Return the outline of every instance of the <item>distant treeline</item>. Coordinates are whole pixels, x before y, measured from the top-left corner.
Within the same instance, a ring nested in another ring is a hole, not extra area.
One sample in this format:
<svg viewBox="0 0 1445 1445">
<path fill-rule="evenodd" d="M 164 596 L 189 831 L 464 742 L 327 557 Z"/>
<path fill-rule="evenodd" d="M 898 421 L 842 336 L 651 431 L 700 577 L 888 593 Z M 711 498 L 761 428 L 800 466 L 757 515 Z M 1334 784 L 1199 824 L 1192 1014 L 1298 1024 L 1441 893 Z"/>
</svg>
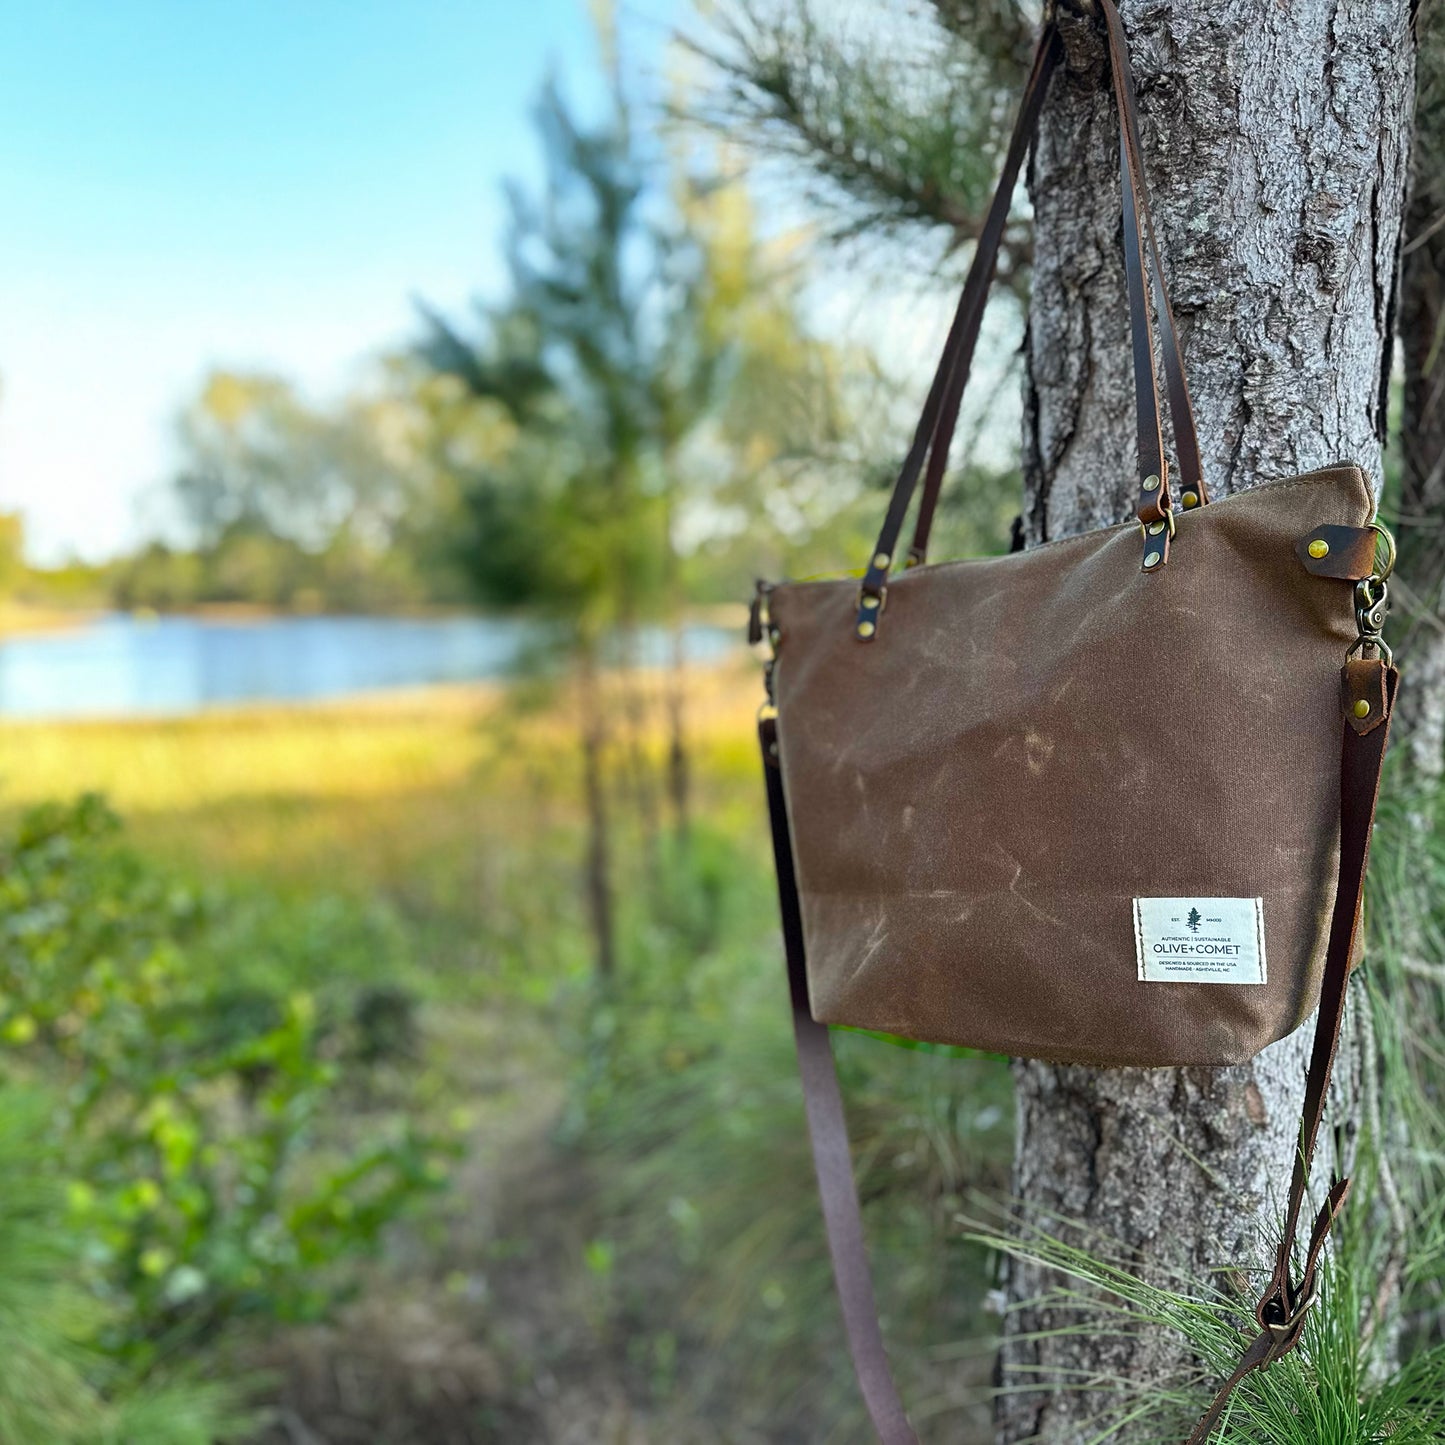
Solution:
<svg viewBox="0 0 1445 1445">
<path fill-rule="evenodd" d="M 282 611 L 364 613 L 466 604 L 469 596 L 450 564 L 421 568 L 414 558 L 396 550 L 375 554 L 340 537 L 318 552 L 263 530 L 237 526 L 208 548 L 180 548 L 158 541 L 101 565 L 75 560 L 50 569 L 22 566 L 9 572 L 1 601 L 44 609 L 185 611 L 212 605 L 234 604 Z"/>
<path fill-rule="evenodd" d="M 366 389 L 331 406 L 310 405 L 287 380 L 268 374 L 213 371 L 179 414 L 176 429 L 180 464 L 148 500 L 155 536 L 134 551 L 98 565 L 78 561 L 43 569 L 26 564 L 22 518 L 0 515 L 0 598 L 37 605 L 182 610 L 206 604 L 244 604 L 284 610 L 369 611 L 464 602 L 469 593 L 458 559 L 450 476 L 428 461 L 433 439 L 423 370 L 400 360 L 384 362 Z"/>
</svg>

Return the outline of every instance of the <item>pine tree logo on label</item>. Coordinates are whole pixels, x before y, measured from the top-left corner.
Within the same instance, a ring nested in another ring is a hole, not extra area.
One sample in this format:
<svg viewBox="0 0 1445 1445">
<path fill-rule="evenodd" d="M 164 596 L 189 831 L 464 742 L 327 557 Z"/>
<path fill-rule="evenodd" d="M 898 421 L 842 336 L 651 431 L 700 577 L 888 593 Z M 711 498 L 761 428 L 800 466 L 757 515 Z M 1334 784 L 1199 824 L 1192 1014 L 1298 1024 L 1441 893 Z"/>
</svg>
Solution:
<svg viewBox="0 0 1445 1445">
<path fill-rule="evenodd" d="M 1197 933 L 1200 927 L 1202 920 L 1199 910 L 1195 907 L 1191 907 L 1186 920 L 1186 925 L 1192 932 Z"/>
</svg>

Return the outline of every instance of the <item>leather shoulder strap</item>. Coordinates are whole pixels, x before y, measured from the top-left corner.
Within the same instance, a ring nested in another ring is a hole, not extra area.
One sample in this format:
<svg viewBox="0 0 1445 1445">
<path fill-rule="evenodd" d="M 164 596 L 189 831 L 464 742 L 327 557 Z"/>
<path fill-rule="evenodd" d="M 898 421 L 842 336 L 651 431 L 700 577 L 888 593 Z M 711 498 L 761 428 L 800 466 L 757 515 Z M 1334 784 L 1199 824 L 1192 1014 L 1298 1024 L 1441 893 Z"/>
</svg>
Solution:
<svg viewBox="0 0 1445 1445">
<path fill-rule="evenodd" d="M 935 435 L 946 410 L 952 418 L 947 425 L 950 437 L 969 372 L 1019 173 L 1033 137 L 1051 77 L 1058 62 L 1060 49 L 1056 30 L 1050 25 L 1041 34 L 1000 177 L 976 245 L 974 254 L 917 427 L 894 486 L 864 584 L 881 590 L 896 559 L 896 548 L 916 484 L 930 450 L 945 458 L 948 446 L 934 447 Z"/>
<path fill-rule="evenodd" d="M 1019 171 L 1035 132 L 1048 83 L 1058 60 L 1058 30 L 1051 22 L 1043 32 L 999 181 L 917 429 L 900 472 L 863 584 L 858 621 L 859 638 L 871 640 L 886 596 L 887 576 L 895 564 L 902 525 L 920 474 L 927 467 L 919 513 L 907 559 L 910 566 L 925 560 L 939 493 Z M 1119 114 L 1125 263 L 1135 367 L 1140 488 L 1137 512 L 1144 523 L 1162 520 L 1171 504 L 1153 360 L 1153 334 L 1142 257 L 1145 236 L 1149 246 L 1166 382 L 1186 506 L 1207 502 L 1195 424 L 1149 200 L 1138 137 L 1137 108 L 1125 34 L 1112 0 L 1100 0 L 1106 21 L 1111 82 Z M 1167 534 L 1158 546 L 1167 558 Z"/>
</svg>

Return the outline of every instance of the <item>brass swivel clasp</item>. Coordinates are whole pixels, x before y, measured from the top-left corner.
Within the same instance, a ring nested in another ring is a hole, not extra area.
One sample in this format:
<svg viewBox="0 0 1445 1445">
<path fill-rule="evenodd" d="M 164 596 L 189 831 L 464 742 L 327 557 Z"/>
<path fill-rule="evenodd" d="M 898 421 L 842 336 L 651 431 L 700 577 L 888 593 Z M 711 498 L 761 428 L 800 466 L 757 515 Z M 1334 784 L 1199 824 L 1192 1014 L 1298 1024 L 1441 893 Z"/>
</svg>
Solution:
<svg viewBox="0 0 1445 1445">
<path fill-rule="evenodd" d="M 1370 528 L 1380 536 L 1385 556 L 1369 577 L 1356 582 L 1354 599 L 1357 637 L 1348 650 L 1347 658 L 1371 649 L 1388 665 L 1393 664 L 1393 654 L 1382 635 L 1389 609 L 1388 580 L 1393 571 L 1396 559 L 1396 546 L 1390 531 L 1377 521 L 1371 521 Z"/>
</svg>

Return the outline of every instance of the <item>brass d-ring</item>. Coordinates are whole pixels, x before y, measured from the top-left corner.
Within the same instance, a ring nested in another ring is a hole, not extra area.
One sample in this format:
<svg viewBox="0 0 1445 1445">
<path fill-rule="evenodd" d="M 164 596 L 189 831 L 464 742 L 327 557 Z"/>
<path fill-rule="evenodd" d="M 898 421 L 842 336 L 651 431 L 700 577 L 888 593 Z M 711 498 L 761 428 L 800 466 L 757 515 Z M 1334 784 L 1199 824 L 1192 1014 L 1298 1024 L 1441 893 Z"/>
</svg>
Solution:
<svg viewBox="0 0 1445 1445">
<path fill-rule="evenodd" d="M 1383 568 L 1376 571 L 1375 578 L 1382 582 L 1388 579 L 1392 573 L 1396 562 L 1396 543 L 1390 531 L 1376 520 L 1368 524 L 1370 530 L 1374 531 L 1385 545 L 1385 562 Z"/>
<path fill-rule="evenodd" d="M 1170 540 L 1174 539 L 1177 534 L 1176 513 L 1171 509 L 1164 514 L 1163 519 L 1147 524 L 1141 519 L 1136 519 L 1142 536 L 1146 541 L 1150 535 L 1159 535 L 1165 530 L 1166 524 Z"/>
</svg>

